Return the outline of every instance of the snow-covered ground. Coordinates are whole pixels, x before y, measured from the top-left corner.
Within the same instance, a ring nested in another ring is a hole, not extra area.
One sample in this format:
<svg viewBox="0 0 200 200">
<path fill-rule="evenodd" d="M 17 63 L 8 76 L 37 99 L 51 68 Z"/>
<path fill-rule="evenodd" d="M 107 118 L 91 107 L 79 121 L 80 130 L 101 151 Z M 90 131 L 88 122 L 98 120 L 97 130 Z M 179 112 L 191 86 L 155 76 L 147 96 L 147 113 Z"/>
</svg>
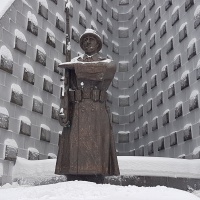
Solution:
<svg viewBox="0 0 200 200">
<path fill-rule="evenodd" d="M 199 200 L 199 197 L 187 192 L 175 189 L 165 187 L 161 186 L 153 187 L 145 187 L 127 186 L 125 187 L 121 186 L 105 185 L 86 182 L 80 181 L 71 181 L 69 182 L 59 183 L 50 185 L 30 187 L 26 187 L 22 186 L 14 188 L 11 188 L 7 185 L 0 189 L 0 199 L 3 200 L 123 200 L 121 199 L 128 200 Z"/>
<path fill-rule="evenodd" d="M 119 156 L 118 159 L 120 171 L 120 175 L 130 175 L 153 176 L 158 176 L 177 177 L 200 178 L 200 159 L 190 159 L 192 160 L 184 159 L 178 159 L 162 157 L 142 157 L 136 156 Z M 55 168 L 56 159 L 40 160 L 34 161 L 30 161 L 26 159 L 20 158 L 18 157 L 15 165 L 13 169 L 13 178 L 32 177 L 51 176 L 54 174 Z"/>
<path fill-rule="evenodd" d="M 16 182 L 11 185 L 7 184 L 1 187 L 0 188 L 0 200 L 73 200 L 120 200 L 122 199 L 131 200 L 199 200 L 200 195 L 200 191 L 194 191 L 193 194 L 179 190 L 162 186 L 152 187 L 122 186 L 117 186 L 106 184 L 105 185 L 81 181 L 70 181 L 61 183 L 39 186 L 19 186 Z M 200 178 L 200 160 L 190 160 L 166 158 L 133 157 L 118 157 L 119 165 L 121 174 L 126 175 L 151 175 L 158 176 L 181 177 L 191 177 Z M 55 163 L 56 159 L 33 161 L 29 161 L 18 157 L 16 164 L 13 169 L 13 178 L 25 178 L 30 177 L 37 179 L 54 176 Z"/>
</svg>

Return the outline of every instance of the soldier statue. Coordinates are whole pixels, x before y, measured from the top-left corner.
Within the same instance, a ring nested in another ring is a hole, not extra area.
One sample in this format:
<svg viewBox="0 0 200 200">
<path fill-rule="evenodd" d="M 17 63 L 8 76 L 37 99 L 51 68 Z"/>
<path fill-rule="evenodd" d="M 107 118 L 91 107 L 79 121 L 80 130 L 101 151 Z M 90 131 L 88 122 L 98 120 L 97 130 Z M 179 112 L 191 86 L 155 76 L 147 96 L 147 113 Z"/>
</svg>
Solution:
<svg viewBox="0 0 200 200">
<path fill-rule="evenodd" d="M 111 124 L 109 110 L 106 104 L 107 96 L 106 92 L 114 76 L 116 69 L 115 63 L 109 59 L 102 58 L 99 53 L 102 47 L 102 42 L 100 37 L 93 29 L 87 29 L 80 38 L 80 45 L 85 53 L 82 55 L 75 58 L 70 62 L 61 63 L 59 67 L 64 68 L 67 75 L 65 83 L 65 93 L 61 103 L 59 123 L 63 126 L 63 131 L 59 141 L 59 149 L 55 173 L 58 174 L 66 175 L 68 180 L 82 180 L 98 182 L 103 182 L 104 176 L 119 175 L 119 170 Z"/>
</svg>

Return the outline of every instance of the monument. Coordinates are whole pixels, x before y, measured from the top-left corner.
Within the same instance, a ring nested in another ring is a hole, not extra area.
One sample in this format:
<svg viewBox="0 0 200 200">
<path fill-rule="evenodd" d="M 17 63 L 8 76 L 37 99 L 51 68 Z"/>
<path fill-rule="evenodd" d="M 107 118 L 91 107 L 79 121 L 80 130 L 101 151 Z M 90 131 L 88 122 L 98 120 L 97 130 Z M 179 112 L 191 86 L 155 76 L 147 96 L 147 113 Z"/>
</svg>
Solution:
<svg viewBox="0 0 200 200">
<path fill-rule="evenodd" d="M 59 149 L 55 173 L 66 175 L 69 180 L 86 180 L 98 182 L 102 182 L 104 176 L 115 175 L 119 175 L 119 170 L 116 153 L 114 138 L 112 132 L 109 109 L 106 105 L 107 90 L 114 76 L 116 69 L 115 63 L 109 59 L 102 58 L 99 53 L 102 47 L 101 37 L 93 29 L 87 29 L 84 34 L 80 36 L 80 45 L 86 54 L 84 54 L 75 58 L 70 62 L 61 63 L 59 67 L 65 69 L 65 89 L 60 110 L 60 123 L 63 127 L 63 131 L 59 141 Z"/>
</svg>

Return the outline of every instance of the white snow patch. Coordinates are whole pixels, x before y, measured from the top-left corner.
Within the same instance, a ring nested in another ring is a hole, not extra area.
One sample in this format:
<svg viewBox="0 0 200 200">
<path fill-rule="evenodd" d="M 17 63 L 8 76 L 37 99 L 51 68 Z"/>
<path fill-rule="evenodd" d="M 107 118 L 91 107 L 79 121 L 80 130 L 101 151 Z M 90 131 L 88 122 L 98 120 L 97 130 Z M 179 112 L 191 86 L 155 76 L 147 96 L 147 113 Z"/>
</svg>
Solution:
<svg viewBox="0 0 200 200">
<path fill-rule="evenodd" d="M 0 18 L 2 18 L 2 17 L 13 3 L 15 0 L 3 0 L 5 1 L 1 1 L 0 12 Z"/>
<path fill-rule="evenodd" d="M 197 68 L 199 68 L 200 66 L 200 58 L 197 63 L 196 69 Z"/>
<path fill-rule="evenodd" d="M 53 83 L 53 80 L 48 76 L 44 75 L 43 78 L 44 80 L 45 78 L 48 82 Z"/>
<path fill-rule="evenodd" d="M 139 105 L 138 109 L 140 109 L 144 106 L 143 105 L 144 104 Z"/>
<path fill-rule="evenodd" d="M 28 12 L 27 16 L 30 21 L 37 26 L 38 26 L 38 22 L 36 16 L 29 11 Z"/>
<path fill-rule="evenodd" d="M 119 95 L 119 98 L 129 98 L 131 96 L 127 95 Z"/>
<path fill-rule="evenodd" d="M 190 100 L 196 99 L 195 98 L 199 95 L 199 91 L 198 90 L 194 90 L 194 92 L 193 90 L 190 96 Z"/>
<path fill-rule="evenodd" d="M 31 122 L 29 118 L 25 116 L 20 116 L 19 119 L 28 125 L 31 125 Z"/>
<path fill-rule="evenodd" d="M 161 48 L 160 48 L 154 53 L 156 54 L 161 51 Z"/>
<path fill-rule="evenodd" d="M 148 121 L 145 121 L 143 124 L 143 126 L 147 125 L 148 123 Z"/>
<path fill-rule="evenodd" d="M 172 188 L 168 188 L 163 186 L 151 187 L 143 187 L 129 186 L 125 187 L 113 185 L 105 184 L 97 184 L 89 182 L 83 181 L 71 181 L 67 182 L 59 183 L 56 184 L 46 185 L 35 187 L 18 187 L 14 188 L 6 189 L 1 188 L 1 200 L 14 200 L 12 199 L 21 200 L 69 200 L 114 200 L 123 200 L 121 199 L 130 200 L 170 200 L 200 200 L 197 196 L 188 192 Z"/>
<path fill-rule="evenodd" d="M 179 6 L 177 6 L 173 9 L 172 16 L 179 8 Z"/>
<path fill-rule="evenodd" d="M 181 55 L 179 54 L 178 54 L 174 57 L 174 61 Z"/>
<path fill-rule="evenodd" d="M 140 149 L 144 147 L 144 145 L 140 145 L 139 148 Z"/>
<path fill-rule="evenodd" d="M 91 26 L 93 26 L 96 31 L 97 29 L 97 27 L 94 21 L 91 21 Z M 103 32 L 105 33 L 104 30 Z M 104 33 L 104 35 L 105 35 L 105 34 Z"/>
<path fill-rule="evenodd" d="M 169 43 L 171 39 L 175 38 L 173 36 L 169 38 L 166 43 Z"/>
<path fill-rule="evenodd" d="M 118 115 L 120 114 L 116 112 L 112 112 L 113 115 Z"/>
<path fill-rule="evenodd" d="M 59 59 L 55 58 L 54 57 L 54 61 L 55 61 L 60 64 L 61 62 Z"/>
<path fill-rule="evenodd" d="M 186 22 L 182 24 L 179 29 L 179 33 L 186 25 L 187 27 L 187 22 Z"/>
<path fill-rule="evenodd" d="M 162 92 L 163 94 L 163 91 L 159 91 L 161 92 L 158 92 L 157 96 L 161 94 Z"/>
<path fill-rule="evenodd" d="M 186 130 L 193 125 L 190 123 L 188 124 L 186 124 L 183 129 Z"/>
<path fill-rule="evenodd" d="M 179 101 L 176 105 L 175 107 L 178 107 L 184 103 L 181 101 Z"/>
<path fill-rule="evenodd" d="M 153 33 L 150 38 L 150 40 L 157 34 L 155 33 Z"/>
<path fill-rule="evenodd" d="M 147 103 L 153 100 L 151 97 L 150 99 L 148 99 Z"/>
<path fill-rule="evenodd" d="M 39 151 L 35 148 L 30 147 L 29 149 L 28 147 L 28 151 L 35 152 L 35 153 L 39 153 Z M 19 157 L 19 159 L 23 159 L 21 158 Z M 24 160 L 26 160 L 25 158 Z"/>
<path fill-rule="evenodd" d="M 15 93 L 22 94 L 23 93 L 21 87 L 20 86 L 16 84 L 12 84 L 11 87 L 12 91 L 17 92 Z"/>
<path fill-rule="evenodd" d="M 8 110 L 4 107 L 0 107 L 0 113 L 5 115 L 8 116 L 9 116 Z"/>
<path fill-rule="evenodd" d="M 198 6 L 197 7 L 194 13 L 194 18 L 196 19 L 200 17 L 200 5 Z"/>
<path fill-rule="evenodd" d="M 135 130 L 135 132 L 139 130 L 139 127 L 136 127 Z"/>
<path fill-rule="evenodd" d="M 61 108 L 60 107 L 54 103 L 52 103 L 52 107 L 56 108 L 57 109 Z"/>
<path fill-rule="evenodd" d="M 69 9 L 70 9 L 70 8 L 72 5 L 70 1 L 68 0 L 68 1 L 65 7 Z"/>
<path fill-rule="evenodd" d="M 200 151 L 200 146 L 196 147 L 193 151 L 193 155 L 195 155 L 199 153 Z"/>
<path fill-rule="evenodd" d="M 194 42 L 195 44 L 197 40 L 195 39 L 197 38 L 193 38 L 193 40 L 192 38 L 188 45 L 188 48 L 194 44 Z"/>
<path fill-rule="evenodd" d="M 52 32 L 54 31 L 52 31 L 48 28 L 46 28 L 46 32 L 47 32 L 53 37 L 55 37 L 55 34 Z"/>
<path fill-rule="evenodd" d="M 117 46 L 119 46 L 119 43 L 115 42 L 117 41 L 112 41 L 113 44 Z"/>
<path fill-rule="evenodd" d="M 80 16 L 84 19 L 86 19 L 85 14 L 84 16 L 83 12 L 79 11 L 79 16 Z"/>
<path fill-rule="evenodd" d="M 48 4 L 46 0 L 37 0 L 39 4 L 40 2 L 41 4 L 41 5 L 45 7 L 47 10 L 48 8 Z"/>
<path fill-rule="evenodd" d="M 185 77 L 189 74 L 189 70 L 185 70 L 187 71 L 184 71 L 181 77 L 181 79 L 185 79 Z"/>
<path fill-rule="evenodd" d="M 142 67 L 139 67 L 137 71 L 137 73 L 141 71 L 142 69 Z"/>
<path fill-rule="evenodd" d="M 169 86 L 169 88 L 173 87 L 174 84 L 175 86 L 175 81 L 173 81 Z"/>
<path fill-rule="evenodd" d="M 62 135 L 62 131 L 59 131 L 58 134 L 61 135 Z"/>
<path fill-rule="evenodd" d="M 42 123 L 40 127 L 46 130 L 50 131 L 50 129 L 47 125 L 43 124 Z"/>
<path fill-rule="evenodd" d="M 0 50 L 0 55 L 1 55 L 7 59 L 13 61 L 13 57 L 10 50 L 4 45 L 3 45 Z"/>
<path fill-rule="evenodd" d="M 43 99 L 42 101 L 41 97 L 33 95 L 33 99 L 35 99 L 39 101 L 41 103 L 43 103 Z"/>
<path fill-rule="evenodd" d="M 18 148 L 18 146 L 15 140 L 13 139 L 7 139 L 4 141 L 4 145 L 6 145 Z"/>
<path fill-rule="evenodd" d="M 25 35 L 23 33 L 17 29 L 15 29 L 15 36 L 21 40 L 25 42 L 27 42 Z"/>
<path fill-rule="evenodd" d="M 60 21 L 64 22 L 64 20 L 62 16 L 61 16 L 57 11 L 56 16 L 59 20 Z"/>
<path fill-rule="evenodd" d="M 156 120 L 157 118 L 158 120 L 158 116 L 155 116 L 152 121 Z"/>
<path fill-rule="evenodd" d="M 49 156 L 56 159 L 58 157 L 53 153 L 48 153 L 48 157 Z"/>
<path fill-rule="evenodd" d="M 36 45 L 36 49 L 37 49 L 43 53 L 44 54 L 46 54 L 45 50 L 40 46 L 38 45 Z"/>
<path fill-rule="evenodd" d="M 27 63 L 24 63 L 23 66 L 25 70 L 33 74 L 34 74 L 34 70 L 32 66 Z"/>
<path fill-rule="evenodd" d="M 131 132 L 129 131 L 120 131 L 117 133 L 122 134 L 127 134 Z"/>
<path fill-rule="evenodd" d="M 168 109 L 164 111 L 163 115 L 165 115 L 167 112 L 168 114 L 170 110 Z"/>
<path fill-rule="evenodd" d="M 124 31 L 129 29 L 126 27 L 119 27 L 119 30 L 123 30 Z"/>
<path fill-rule="evenodd" d="M 166 20 L 162 22 L 164 23 L 161 24 L 161 27 L 168 21 Z"/>
</svg>

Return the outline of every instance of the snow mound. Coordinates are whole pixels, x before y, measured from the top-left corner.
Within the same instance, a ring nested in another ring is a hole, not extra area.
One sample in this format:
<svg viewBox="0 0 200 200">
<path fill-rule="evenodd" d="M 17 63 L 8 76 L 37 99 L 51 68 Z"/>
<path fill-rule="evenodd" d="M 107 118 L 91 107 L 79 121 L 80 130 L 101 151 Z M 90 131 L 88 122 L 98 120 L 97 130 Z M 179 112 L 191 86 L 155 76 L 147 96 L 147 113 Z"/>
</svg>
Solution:
<svg viewBox="0 0 200 200">
<path fill-rule="evenodd" d="M 34 70 L 32 66 L 27 63 L 24 63 L 23 66 L 25 70 L 33 74 L 34 74 Z"/>
<path fill-rule="evenodd" d="M 4 107 L 0 107 L 0 113 L 5 115 L 8 116 L 9 116 L 8 110 Z"/>
<path fill-rule="evenodd" d="M 29 118 L 25 116 L 20 116 L 19 119 L 28 125 L 31 125 L 31 122 Z"/>
<path fill-rule="evenodd" d="M 194 92 L 193 90 L 190 96 L 190 100 L 194 100 L 199 94 L 199 91 L 198 90 L 194 90 Z"/>
<path fill-rule="evenodd" d="M 35 99 L 39 101 L 41 103 L 43 103 L 43 99 L 42 101 L 41 97 L 33 95 L 33 99 Z"/>
<path fill-rule="evenodd" d="M 7 59 L 8 60 L 14 61 L 13 60 L 13 58 L 10 50 L 4 45 L 3 45 L 0 50 L 0 55 L 1 55 Z"/>
<path fill-rule="evenodd" d="M 4 141 L 4 145 L 6 145 L 18 148 L 18 146 L 15 140 L 13 139 L 7 139 Z"/>
<path fill-rule="evenodd" d="M 48 82 L 53 83 L 53 80 L 48 76 L 44 75 L 43 78 L 47 80 Z"/>
<path fill-rule="evenodd" d="M 13 91 L 19 94 L 23 94 L 22 90 L 20 86 L 16 84 L 12 84 L 11 87 L 12 91 Z"/>
<path fill-rule="evenodd" d="M 41 4 L 41 5 L 45 7 L 47 10 L 48 8 L 48 4 L 46 0 L 37 0 L 39 4 L 40 2 Z"/>
<path fill-rule="evenodd" d="M 187 27 L 187 22 L 186 22 L 182 24 L 179 29 L 179 33 L 186 25 Z"/>
<path fill-rule="evenodd" d="M 25 42 L 27 42 L 25 35 L 23 33 L 17 29 L 15 29 L 15 36 L 21 40 Z"/>
<path fill-rule="evenodd" d="M 179 8 L 179 6 L 177 6 L 173 9 L 172 14 L 173 15 Z"/>
<path fill-rule="evenodd" d="M 56 16 L 60 21 L 64 22 L 64 20 L 62 16 L 61 16 L 57 11 Z"/>
<path fill-rule="evenodd" d="M 197 39 L 196 41 L 196 38 L 195 38 L 191 39 L 191 40 L 188 45 L 188 49 L 190 47 L 195 43 L 196 43 Z"/>
<path fill-rule="evenodd" d="M 44 130 L 49 130 L 50 132 L 50 129 L 47 125 L 43 124 L 41 124 L 41 128 L 46 129 Z"/>
<path fill-rule="evenodd" d="M 45 50 L 40 46 L 38 45 L 36 45 L 36 49 L 37 49 L 43 53 L 44 54 L 46 54 Z"/>
<path fill-rule="evenodd" d="M 60 108 L 57 104 L 53 103 L 52 102 L 52 107 L 59 109 Z"/>
<path fill-rule="evenodd" d="M 38 22 L 36 16 L 29 11 L 27 15 L 28 19 L 34 24 L 37 26 L 38 26 Z"/>
</svg>

